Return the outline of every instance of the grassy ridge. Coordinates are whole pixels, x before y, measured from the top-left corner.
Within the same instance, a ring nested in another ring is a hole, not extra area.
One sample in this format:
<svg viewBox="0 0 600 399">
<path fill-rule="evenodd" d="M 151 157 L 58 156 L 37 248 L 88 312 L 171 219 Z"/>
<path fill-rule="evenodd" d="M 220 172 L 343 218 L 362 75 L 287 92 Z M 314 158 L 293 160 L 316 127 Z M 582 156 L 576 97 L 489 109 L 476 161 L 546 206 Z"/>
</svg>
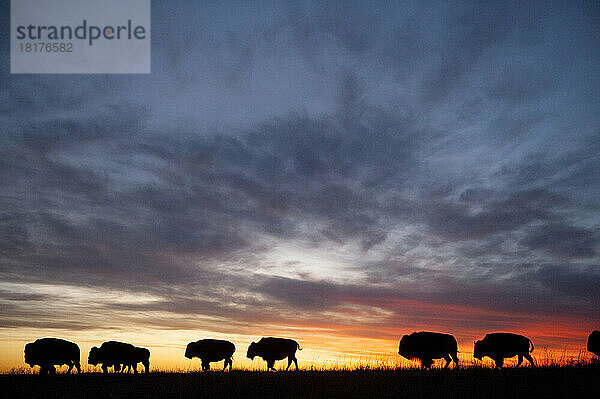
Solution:
<svg viewBox="0 0 600 399">
<path fill-rule="evenodd" d="M 579 397 L 597 397 L 600 392 L 600 368 L 596 365 L 572 366 L 507 369 L 497 370 L 486 368 L 463 368 L 456 370 L 434 370 L 426 371 L 413 369 L 279 372 L 254 372 L 246 371 L 195 373 L 172 373 L 156 372 L 146 375 L 98 374 L 42 376 L 34 375 L 0 375 L 0 388 L 8 397 L 31 398 L 155 398 L 262 398 L 267 397 L 306 398 L 310 397 L 325 398 L 383 398 L 392 397 L 403 398 L 424 397 L 447 398 L 469 398 L 484 397 L 488 398 Z"/>
</svg>

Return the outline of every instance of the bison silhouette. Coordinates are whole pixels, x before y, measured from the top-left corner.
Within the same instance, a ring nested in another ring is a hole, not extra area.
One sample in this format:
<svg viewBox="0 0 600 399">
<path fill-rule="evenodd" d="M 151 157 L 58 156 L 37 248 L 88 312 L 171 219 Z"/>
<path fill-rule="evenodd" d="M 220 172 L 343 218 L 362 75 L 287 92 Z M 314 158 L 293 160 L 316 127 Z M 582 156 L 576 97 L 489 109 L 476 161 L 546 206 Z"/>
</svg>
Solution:
<svg viewBox="0 0 600 399">
<path fill-rule="evenodd" d="M 216 362 L 224 360 L 223 372 L 229 364 L 230 372 L 232 368 L 232 357 L 235 350 L 235 346 L 232 342 L 224 340 L 208 339 L 203 339 L 198 341 L 189 343 L 186 348 L 185 357 L 189 359 L 196 357 L 200 358 L 203 371 L 208 371 L 210 368 L 210 362 Z"/>
<path fill-rule="evenodd" d="M 420 360 L 422 368 L 430 368 L 433 363 L 433 359 L 438 359 L 442 358 L 446 360 L 445 369 L 453 359 L 457 368 L 458 367 L 457 346 L 457 342 L 454 336 L 448 334 L 420 331 L 422 332 L 414 332 L 409 335 L 404 335 L 400 340 L 398 353 L 402 356 L 410 360 Z"/>
<path fill-rule="evenodd" d="M 295 364 L 296 370 L 298 370 L 298 363 L 295 354 L 297 350 L 302 350 L 296 341 L 289 339 L 269 337 L 264 339 L 264 337 L 258 342 L 252 342 L 249 347 L 247 353 L 247 357 L 253 360 L 257 356 L 261 357 L 265 362 L 266 360 L 268 370 L 276 371 L 273 363 L 278 360 L 288 359 L 288 364 L 286 368 L 286 372 L 288 370 L 292 362 Z"/>
<path fill-rule="evenodd" d="M 592 353 L 598 356 L 600 356 L 600 331 L 598 330 L 594 330 L 596 331 L 591 332 L 589 336 L 588 335 L 587 346 L 587 350 Z"/>
<path fill-rule="evenodd" d="M 81 373 L 80 358 L 80 349 L 77 344 L 58 338 L 40 338 L 33 342 L 25 345 L 24 352 L 25 362 L 32 368 L 36 365 L 40 365 L 40 374 L 54 374 L 56 370 L 54 366 L 57 365 L 59 366 L 66 365 L 70 366 L 67 372 L 69 374 L 74 366 L 80 374 Z"/>
<path fill-rule="evenodd" d="M 131 344 L 114 341 L 108 341 L 103 343 L 100 347 L 92 347 L 88 357 L 88 364 L 95 366 L 101 363 L 103 372 L 107 373 L 109 367 L 114 367 L 114 372 L 123 371 L 127 372 L 133 369 L 137 374 L 137 363 L 142 363 L 144 366 L 145 373 L 149 373 L 149 363 L 150 351 L 145 348 L 136 347 Z"/>
<path fill-rule="evenodd" d="M 534 349 L 533 342 L 525 336 L 511 333 L 492 333 L 486 335 L 483 340 L 476 341 L 474 344 L 474 352 L 473 356 L 479 360 L 486 356 L 490 357 L 494 361 L 497 368 L 502 368 L 505 358 L 518 356 L 518 360 L 517 367 L 522 364 L 523 358 L 527 359 L 532 366 L 535 366 L 533 359 L 530 354 Z"/>
</svg>

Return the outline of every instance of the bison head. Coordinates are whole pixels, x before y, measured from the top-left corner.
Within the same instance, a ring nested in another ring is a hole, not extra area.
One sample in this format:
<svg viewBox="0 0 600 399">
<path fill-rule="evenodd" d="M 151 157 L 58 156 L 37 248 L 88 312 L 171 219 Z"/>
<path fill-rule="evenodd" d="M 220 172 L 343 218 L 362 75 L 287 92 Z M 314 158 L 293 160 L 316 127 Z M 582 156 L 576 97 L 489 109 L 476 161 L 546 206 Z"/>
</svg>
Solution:
<svg viewBox="0 0 600 399">
<path fill-rule="evenodd" d="M 144 362 L 145 361 L 149 360 L 150 356 L 150 351 L 146 348 L 140 348 L 136 347 L 134 348 L 135 360 L 136 360 Z"/>
<path fill-rule="evenodd" d="M 34 349 L 33 343 L 29 343 L 25 345 L 24 354 L 25 359 L 25 363 L 29 365 L 33 368 L 35 361 L 33 358 L 33 354 L 32 353 Z"/>
<path fill-rule="evenodd" d="M 99 353 L 99 348 L 95 347 L 92 347 L 89 354 L 88 359 L 88 364 L 95 366 L 97 366 L 99 362 L 100 364 Z"/>
<path fill-rule="evenodd" d="M 254 359 L 255 356 L 257 356 L 257 350 L 256 346 L 257 346 L 255 342 L 252 342 L 249 347 L 247 353 L 247 358 Z"/>
<path fill-rule="evenodd" d="M 195 347 L 195 343 L 193 342 L 191 343 L 189 343 L 186 348 L 185 354 L 184 356 L 189 359 L 192 359 L 196 353 Z"/>
<path fill-rule="evenodd" d="M 407 351 L 408 347 L 409 336 L 408 335 L 404 335 L 400 341 L 398 354 L 403 356 L 408 355 Z"/>
<path fill-rule="evenodd" d="M 474 344 L 474 350 L 473 355 L 475 359 L 481 360 L 485 354 L 485 346 L 484 342 L 480 341 L 475 341 Z"/>
</svg>

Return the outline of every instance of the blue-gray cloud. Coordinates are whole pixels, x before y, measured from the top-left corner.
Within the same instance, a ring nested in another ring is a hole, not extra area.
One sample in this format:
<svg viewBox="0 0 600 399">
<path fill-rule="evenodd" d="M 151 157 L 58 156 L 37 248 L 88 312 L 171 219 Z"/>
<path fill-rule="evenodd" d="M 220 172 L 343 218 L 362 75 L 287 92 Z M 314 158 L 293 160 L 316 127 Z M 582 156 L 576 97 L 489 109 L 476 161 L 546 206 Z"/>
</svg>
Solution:
<svg viewBox="0 0 600 399">
<path fill-rule="evenodd" d="M 224 6 L 200 7 L 191 1 L 175 5 L 155 2 L 153 10 L 153 73 L 148 76 L 11 76 L 3 65 L 0 79 L 9 94 L 0 96 L 0 194 L 0 283 L 33 283 L 108 288 L 148 293 L 162 299 L 151 304 L 106 304 L 107 310 L 140 310 L 227 317 L 233 322 L 283 319 L 299 309 L 311 315 L 357 302 L 399 314 L 407 311 L 393 307 L 393 300 L 413 299 L 429 303 L 550 314 L 560 308 L 565 313 L 596 319 L 598 270 L 599 174 L 600 85 L 597 40 L 598 9 L 582 4 L 547 8 L 543 3 L 509 6 L 431 3 L 430 7 L 329 3 L 317 6 L 276 5 L 266 14 L 250 7 L 231 17 Z M 283 259 L 272 274 L 264 271 L 273 245 L 284 243 L 348 253 L 343 270 L 361 273 L 343 281 L 336 273 L 317 277 L 296 270 L 295 263 Z M 33 315 L 48 312 L 35 294 L 0 291 L 0 300 L 9 312 L 2 326 L 32 325 Z M 56 324 L 72 329 L 74 324 L 57 316 Z M 3 55 L 7 54 L 6 37 L 1 37 Z"/>
</svg>

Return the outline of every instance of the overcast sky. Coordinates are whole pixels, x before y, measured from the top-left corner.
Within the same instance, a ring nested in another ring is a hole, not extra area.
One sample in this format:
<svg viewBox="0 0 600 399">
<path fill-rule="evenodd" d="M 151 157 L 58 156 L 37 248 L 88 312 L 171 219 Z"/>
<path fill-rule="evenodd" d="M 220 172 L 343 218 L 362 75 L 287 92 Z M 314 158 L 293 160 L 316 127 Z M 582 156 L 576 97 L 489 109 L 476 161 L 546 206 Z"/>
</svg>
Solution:
<svg viewBox="0 0 600 399">
<path fill-rule="evenodd" d="M 8 30 L 0 31 L 0 340 L 6 345 L 47 335 L 89 339 L 92 330 L 99 342 L 128 332 L 183 331 L 191 338 L 284 335 L 342 355 L 336 344 L 367 338 L 392 341 L 416 329 L 453 333 L 466 345 L 490 331 L 517 331 L 553 348 L 579 351 L 588 331 L 600 325 L 600 4 L 595 1 L 472 4 L 468 2 L 367 2 L 215 3 L 152 1 L 152 73 L 148 75 L 9 75 Z M 2 2 L 1 26 L 8 26 L 8 5 Z M 240 343 L 236 357 L 243 358 L 247 347 Z"/>
</svg>

